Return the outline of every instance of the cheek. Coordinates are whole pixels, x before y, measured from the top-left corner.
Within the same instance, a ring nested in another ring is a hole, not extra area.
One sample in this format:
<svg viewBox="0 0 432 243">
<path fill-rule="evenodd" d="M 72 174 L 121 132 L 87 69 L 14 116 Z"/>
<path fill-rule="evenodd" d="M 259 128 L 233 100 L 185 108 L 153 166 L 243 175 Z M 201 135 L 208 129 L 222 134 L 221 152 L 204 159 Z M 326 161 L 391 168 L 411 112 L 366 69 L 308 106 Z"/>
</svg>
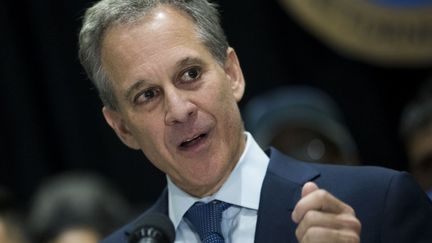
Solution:
<svg viewBox="0 0 432 243">
<path fill-rule="evenodd" d="M 165 161 L 169 161 L 170 159 L 169 153 L 165 145 L 163 129 L 161 126 L 148 126 L 138 132 L 138 139 L 141 150 L 149 161 L 155 166 L 162 171 L 166 171 L 166 166 Z M 159 124 L 163 124 L 162 122 Z"/>
<path fill-rule="evenodd" d="M 217 96 L 218 98 L 217 102 L 213 103 L 218 104 L 218 108 L 223 114 L 223 119 L 225 119 L 232 120 L 234 115 L 236 114 L 238 108 L 237 106 L 237 102 L 234 96 L 230 87 L 224 86 L 224 88 L 219 90 L 221 90 Z"/>
<path fill-rule="evenodd" d="M 212 102 L 212 105 L 216 106 L 216 108 L 223 109 L 230 109 L 230 107 L 235 106 L 236 106 L 236 102 L 237 103 L 230 85 L 230 83 L 226 78 L 226 77 L 221 75 L 214 79 L 217 79 L 212 82 L 212 86 L 208 88 L 208 94 L 204 97 L 212 97 L 212 99 L 205 99 L 209 102 Z"/>
<path fill-rule="evenodd" d="M 156 119 L 153 115 L 151 119 L 147 118 L 136 118 L 131 121 L 132 126 L 131 127 L 131 132 L 135 138 L 138 142 L 142 150 L 145 151 L 155 149 L 156 145 L 160 143 L 163 136 L 163 122 Z"/>
</svg>

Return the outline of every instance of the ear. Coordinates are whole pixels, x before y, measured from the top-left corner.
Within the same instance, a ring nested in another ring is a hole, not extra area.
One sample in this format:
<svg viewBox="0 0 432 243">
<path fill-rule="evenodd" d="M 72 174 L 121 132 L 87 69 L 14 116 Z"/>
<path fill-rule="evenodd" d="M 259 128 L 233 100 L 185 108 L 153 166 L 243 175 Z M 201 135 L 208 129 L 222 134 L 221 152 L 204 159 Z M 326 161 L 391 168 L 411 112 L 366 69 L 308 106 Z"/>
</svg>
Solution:
<svg viewBox="0 0 432 243">
<path fill-rule="evenodd" d="M 102 111 L 105 119 L 106 121 L 109 125 L 115 132 L 122 142 L 129 147 L 136 150 L 140 149 L 140 147 L 138 143 L 135 139 L 133 135 L 130 131 L 122 116 L 119 112 L 106 107 L 103 107 Z"/>
<path fill-rule="evenodd" d="M 231 82 L 231 86 L 233 93 L 234 96 L 237 102 L 239 102 L 243 96 L 245 87 L 245 82 L 238 58 L 233 48 L 229 47 L 227 50 L 227 59 L 225 63 L 224 68 L 226 74 L 228 78 Z"/>
</svg>

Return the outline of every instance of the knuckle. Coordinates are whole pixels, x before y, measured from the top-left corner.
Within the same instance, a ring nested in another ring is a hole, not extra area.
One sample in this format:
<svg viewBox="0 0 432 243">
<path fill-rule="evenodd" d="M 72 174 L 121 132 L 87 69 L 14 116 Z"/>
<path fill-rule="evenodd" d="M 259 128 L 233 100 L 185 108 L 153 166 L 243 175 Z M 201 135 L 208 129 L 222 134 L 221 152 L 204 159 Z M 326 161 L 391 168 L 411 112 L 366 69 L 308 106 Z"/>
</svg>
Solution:
<svg viewBox="0 0 432 243">
<path fill-rule="evenodd" d="M 346 204 L 346 211 L 345 209 L 346 212 L 355 216 L 356 214 L 354 209 L 350 206 Z"/>
<path fill-rule="evenodd" d="M 303 238 L 303 235 L 301 229 L 298 227 L 295 231 L 296 238 L 299 240 Z"/>
<path fill-rule="evenodd" d="M 324 229 L 320 227 L 311 227 L 306 231 L 306 235 L 310 236 L 309 237 L 313 236 L 320 235 L 323 233 Z"/>
<path fill-rule="evenodd" d="M 311 227 L 307 229 L 302 239 L 302 242 L 313 242 L 320 238 L 324 233 L 324 229 L 319 227 Z"/>
<path fill-rule="evenodd" d="M 319 213 L 317 211 L 313 210 L 310 210 L 306 212 L 304 216 L 304 220 L 308 222 L 312 222 L 316 220 L 318 217 L 319 219 Z"/>
<path fill-rule="evenodd" d="M 361 224 L 359 220 L 354 216 L 350 214 L 342 214 L 338 217 L 344 229 L 345 228 L 351 229 L 358 233 L 361 231 Z"/>
<path fill-rule="evenodd" d="M 353 224 L 353 229 L 358 233 L 360 233 L 362 228 L 362 224 L 361 223 L 357 218 Z"/>
<path fill-rule="evenodd" d="M 358 243 L 360 242 L 360 238 L 359 234 L 350 230 L 336 230 L 328 229 L 320 227 L 311 227 L 307 229 L 302 238 L 297 238 L 302 240 L 300 241 L 303 242 L 335 242 L 354 243 Z"/>
<path fill-rule="evenodd" d="M 348 221 L 348 225 L 357 232 L 360 232 L 361 230 L 361 225 L 360 221 L 356 218 L 354 217 L 350 217 L 350 219 Z"/>
<path fill-rule="evenodd" d="M 323 189 L 319 189 L 316 193 L 318 198 L 322 200 L 326 199 L 327 195 L 328 197 L 328 193 L 327 191 Z"/>
<path fill-rule="evenodd" d="M 360 242 L 360 238 L 359 235 L 352 232 L 345 232 L 341 233 L 341 231 L 339 237 L 343 242 L 350 243 L 358 243 Z"/>
<path fill-rule="evenodd" d="M 299 202 L 298 202 L 292 214 L 292 219 L 297 223 L 299 223 L 302 219 L 304 215 L 303 216 L 304 209 L 303 202 L 301 201 Z"/>
</svg>

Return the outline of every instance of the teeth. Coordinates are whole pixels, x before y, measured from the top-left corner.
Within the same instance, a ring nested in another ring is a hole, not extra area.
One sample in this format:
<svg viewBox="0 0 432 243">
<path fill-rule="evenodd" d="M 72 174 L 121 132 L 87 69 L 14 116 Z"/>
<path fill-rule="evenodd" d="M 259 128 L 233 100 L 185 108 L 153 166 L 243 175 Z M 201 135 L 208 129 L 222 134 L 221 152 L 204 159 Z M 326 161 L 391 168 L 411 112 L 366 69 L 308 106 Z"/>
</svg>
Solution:
<svg viewBox="0 0 432 243">
<path fill-rule="evenodd" d="M 182 147 L 187 146 L 188 144 L 202 137 L 204 134 L 201 134 L 197 136 L 190 139 L 186 140 L 179 145 Z"/>
<path fill-rule="evenodd" d="M 200 135 L 199 135 L 195 137 L 194 137 L 183 142 L 183 143 L 187 143 L 192 141 L 198 138 Z"/>
</svg>

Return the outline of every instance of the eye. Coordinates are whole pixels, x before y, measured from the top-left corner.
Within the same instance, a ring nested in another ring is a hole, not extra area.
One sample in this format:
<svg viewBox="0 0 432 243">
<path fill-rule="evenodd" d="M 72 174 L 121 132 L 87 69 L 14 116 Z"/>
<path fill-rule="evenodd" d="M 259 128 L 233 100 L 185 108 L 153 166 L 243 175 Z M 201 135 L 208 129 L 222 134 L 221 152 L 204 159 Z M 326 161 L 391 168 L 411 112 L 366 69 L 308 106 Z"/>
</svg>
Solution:
<svg viewBox="0 0 432 243">
<path fill-rule="evenodd" d="M 182 82 L 188 82 L 193 81 L 199 79 L 201 75 L 201 71 L 202 71 L 200 67 L 193 67 L 186 69 L 182 74 L 180 78 Z"/>
<path fill-rule="evenodd" d="M 133 100 L 135 104 L 147 103 L 154 99 L 160 94 L 160 90 L 156 88 L 149 88 L 137 94 Z"/>
</svg>

